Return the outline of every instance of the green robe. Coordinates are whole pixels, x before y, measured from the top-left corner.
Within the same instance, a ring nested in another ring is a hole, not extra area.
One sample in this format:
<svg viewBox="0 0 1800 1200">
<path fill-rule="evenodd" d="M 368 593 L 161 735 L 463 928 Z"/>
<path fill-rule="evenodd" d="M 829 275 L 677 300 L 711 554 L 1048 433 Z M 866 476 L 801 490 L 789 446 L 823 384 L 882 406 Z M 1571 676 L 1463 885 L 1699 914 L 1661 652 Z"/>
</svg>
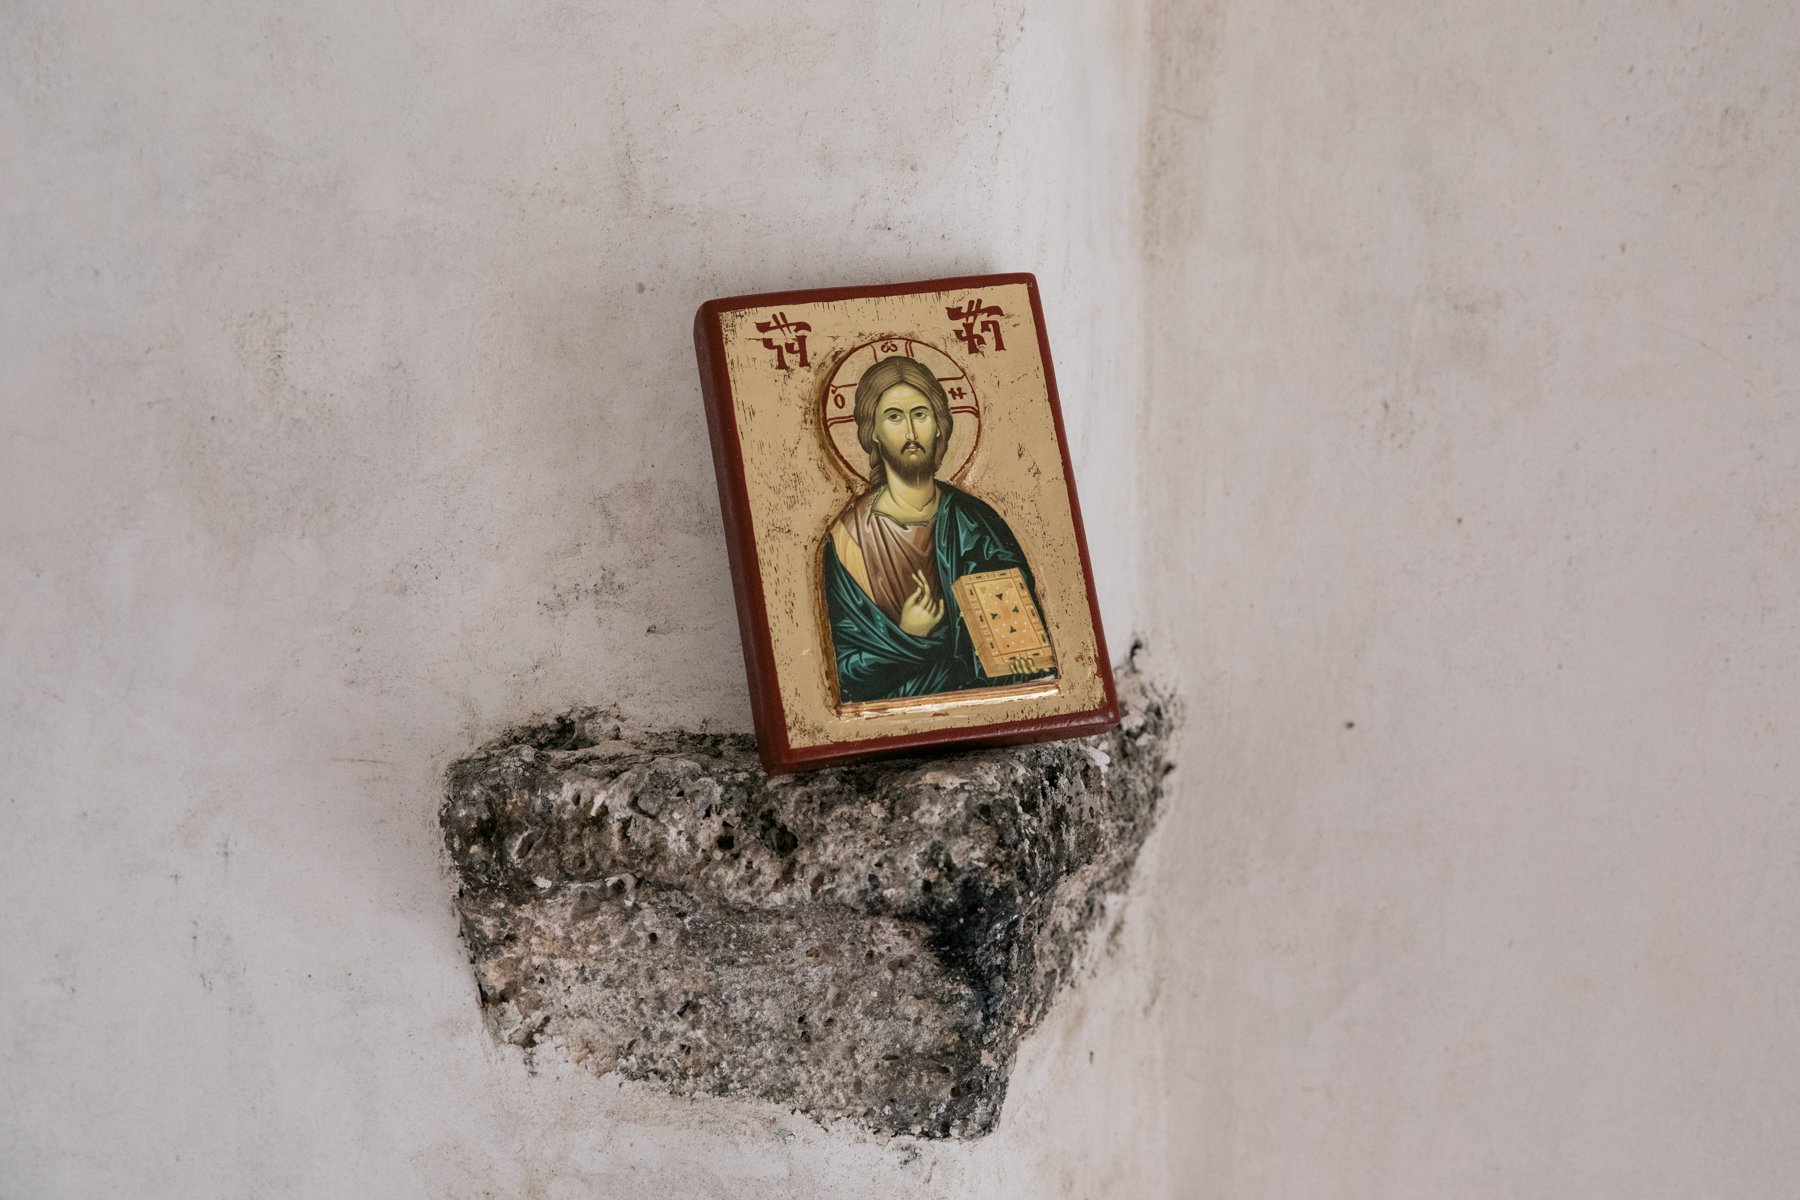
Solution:
<svg viewBox="0 0 1800 1200">
<path fill-rule="evenodd" d="M 958 606 L 953 583 L 962 576 L 1018 567 L 1036 605 L 1037 596 L 1033 574 L 1017 541 L 1001 516 L 986 502 L 941 481 L 938 508 L 932 520 L 935 562 L 943 593 L 945 615 L 929 634 L 917 638 L 901 630 L 866 594 L 840 562 L 829 537 L 824 546 L 824 579 L 841 703 L 925 696 L 973 688 L 1002 686 L 1042 677 L 1050 673 L 985 677 Z"/>
</svg>

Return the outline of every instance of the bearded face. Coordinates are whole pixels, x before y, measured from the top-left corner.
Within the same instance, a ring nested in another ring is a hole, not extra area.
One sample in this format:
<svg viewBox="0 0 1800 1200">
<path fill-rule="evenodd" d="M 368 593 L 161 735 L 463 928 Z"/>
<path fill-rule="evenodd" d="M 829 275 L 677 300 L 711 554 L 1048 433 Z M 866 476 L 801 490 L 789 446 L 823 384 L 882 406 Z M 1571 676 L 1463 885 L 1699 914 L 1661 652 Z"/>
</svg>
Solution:
<svg viewBox="0 0 1800 1200">
<path fill-rule="evenodd" d="M 906 483 L 921 484 L 934 475 L 944 449 L 939 423 L 932 405 L 925 395 L 909 384 L 897 384 L 884 392 L 875 406 L 873 433 L 876 447 L 888 472 Z"/>
</svg>

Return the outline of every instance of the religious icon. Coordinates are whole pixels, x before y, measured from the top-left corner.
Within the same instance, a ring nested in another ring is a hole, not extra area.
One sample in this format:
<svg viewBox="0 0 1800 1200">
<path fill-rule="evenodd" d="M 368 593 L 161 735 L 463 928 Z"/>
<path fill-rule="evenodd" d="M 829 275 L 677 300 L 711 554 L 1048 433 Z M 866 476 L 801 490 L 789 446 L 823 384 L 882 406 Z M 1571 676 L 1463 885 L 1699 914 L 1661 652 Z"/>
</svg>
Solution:
<svg viewBox="0 0 1800 1200">
<path fill-rule="evenodd" d="M 1015 535 L 992 505 L 940 478 L 956 420 L 945 381 L 918 359 L 894 351 L 858 371 L 852 418 L 859 448 L 867 455 L 866 487 L 833 521 L 823 545 L 823 577 L 840 703 L 870 702 L 1016 684 L 1053 674 L 1054 662 L 1038 611 L 1030 567 Z"/>
<path fill-rule="evenodd" d="M 1092 732 L 1116 722 L 1116 704 L 1068 460 L 1035 279 L 1014 275 L 742 297 L 702 305 L 695 326 L 759 744 L 769 770 L 784 771 L 932 745 L 1029 741 Z"/>
</svg>

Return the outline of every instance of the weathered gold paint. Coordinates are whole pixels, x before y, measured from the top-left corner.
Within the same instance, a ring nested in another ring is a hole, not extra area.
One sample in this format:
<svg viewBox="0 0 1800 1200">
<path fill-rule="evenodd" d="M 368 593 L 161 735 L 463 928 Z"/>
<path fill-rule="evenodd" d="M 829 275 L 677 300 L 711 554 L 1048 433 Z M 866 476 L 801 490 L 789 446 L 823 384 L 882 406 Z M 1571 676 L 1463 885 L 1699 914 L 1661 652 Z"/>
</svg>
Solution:
<svg viewBox="0 0 1800 1200">
<path fill-rule="evenodd" d="M 1029 295 L 1024 284 L 780 306 L 789 320 L 809 323 L 809 366 L 780 372 L 753 323 L 769 316 L 761 307 L 722 313 L 720 319 L 746 478 L 751 522 L 768 615 L 777 683 L 794 748 L 977 724 L 984 725 L 1093 710 L 1105 703 L 1087 594 Z M 911 338 L 937 346 L 963 365 L 982 408 L 981 445 L 957 483 L 997 508 L 1017 537 L 1033 570 L 1062 675 L 1046 684 L 934 696 L 838 711 L 822 581 L 821 551 L 829 526 L 861 486 L 847 476 L 829 449 L 819 413 L 821 393 L 843 353 L 884 334 Z M 1002 308 L 1005 350 L 969 355 L 956 339 L 945 309 L 976 297 Z"/>
</svg>

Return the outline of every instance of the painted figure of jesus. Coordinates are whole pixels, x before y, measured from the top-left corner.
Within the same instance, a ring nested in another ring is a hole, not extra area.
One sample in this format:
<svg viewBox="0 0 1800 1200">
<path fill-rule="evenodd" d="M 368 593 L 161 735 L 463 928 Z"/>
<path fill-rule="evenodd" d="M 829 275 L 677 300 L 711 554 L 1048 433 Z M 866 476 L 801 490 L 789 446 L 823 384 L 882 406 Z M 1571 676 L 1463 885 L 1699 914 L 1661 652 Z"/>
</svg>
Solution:
<svg viewBox="0 0 1800 1200">
<path fill-rule="evenodd" d="M 947 394 L 932 370 L 913 358 L 898 355 L 879 360 L 863 373 L 856 388 L 854 415 L 858 441 L 869 457 L 869 488 L 845 508 L 830 528 L 823 550 L 824 585 L 841 703 L 899 699 L 1021 683 L 1050 674 L 1021 659 L 1012 661 L 1015 674 L 987 675 L 959 606 L 954 584 L 963 577 L 1016 567 L 1036 606 L 1036 584 L 1019 543 L 1001 516 L 986 502 L 936 477 L 949 443 L 953 419 Z"/>
</svg>

